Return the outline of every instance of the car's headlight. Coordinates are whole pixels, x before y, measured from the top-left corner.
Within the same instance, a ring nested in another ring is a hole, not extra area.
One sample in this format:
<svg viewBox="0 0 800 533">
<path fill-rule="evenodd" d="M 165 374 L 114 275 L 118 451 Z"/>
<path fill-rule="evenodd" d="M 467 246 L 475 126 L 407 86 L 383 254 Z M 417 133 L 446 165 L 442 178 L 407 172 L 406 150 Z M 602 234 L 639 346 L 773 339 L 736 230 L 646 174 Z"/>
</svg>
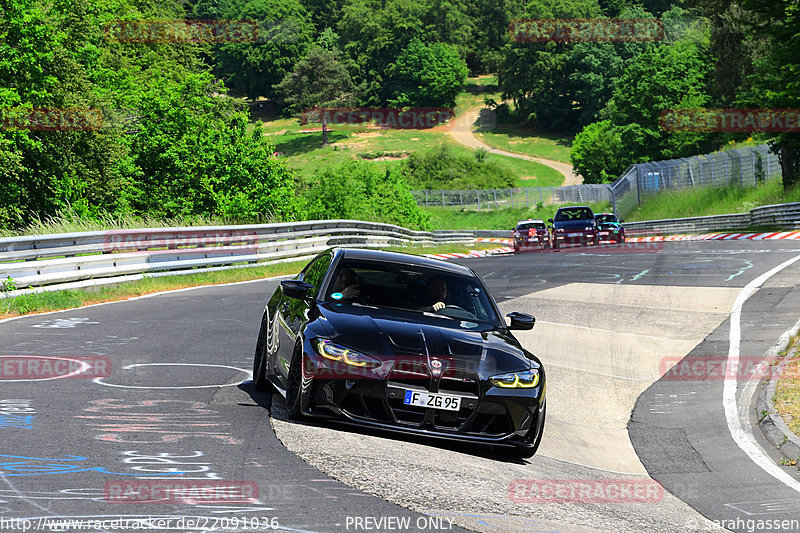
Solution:
<svg viewBox="0 0 800 533">
<path fill-rule="evenodd" d="M 314 345 L 318 353 L 325 358 L 345 363 L 352 366 L 361 367 L 373 367 L 380 366 L 381 362 L 369 356 L 342 346 L 336 344 L 326 339 L 318 339 L 314 341 Z"/>
<path fill-rule="evenodd" d="M 489 378 L 490 383 L 496 387 L 505 388 L 532 388 L 537 386 L 539 381 L 539 372 L 535 369 L 526 371 L 509 373 L 492 377 Z"/>
</svg>

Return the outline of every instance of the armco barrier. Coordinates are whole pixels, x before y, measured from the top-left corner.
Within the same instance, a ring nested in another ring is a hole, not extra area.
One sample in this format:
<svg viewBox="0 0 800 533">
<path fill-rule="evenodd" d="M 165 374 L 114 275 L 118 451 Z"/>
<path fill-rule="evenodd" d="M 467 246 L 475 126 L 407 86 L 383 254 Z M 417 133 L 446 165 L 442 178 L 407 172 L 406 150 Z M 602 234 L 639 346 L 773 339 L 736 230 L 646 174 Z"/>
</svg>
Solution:
<svg viewBox="0 0 800 533">
<path fill-rule="evenodd" d="M 623 223 L 628 235 L 662 235 L 684 233 L 698 233 L 729 230 L 746 230 L 751 227 L 772 226 L 787 230 L 794 229 L 800 229 L 800 202 L 757 207 L 747 213 L 648 221 Z"/>
<path fill-rule="evenodd" d="M 328 220 L 278 224 L 185 228 L 159 228 L 101 231 L 0 238 L 0 280 L 12 279 L 16 289 L 53 285 L 82 280 L 113 277 L 161 271 L 179 271 L 202 268 L 276 262 L 292 259 L 302 260 L 333 246 L 370 247 L 403 244 L 474 243 L 474 235 L 470 232 L 435 233 L 416 231 L 388 224 L 346 220 Z"/>
</svg>

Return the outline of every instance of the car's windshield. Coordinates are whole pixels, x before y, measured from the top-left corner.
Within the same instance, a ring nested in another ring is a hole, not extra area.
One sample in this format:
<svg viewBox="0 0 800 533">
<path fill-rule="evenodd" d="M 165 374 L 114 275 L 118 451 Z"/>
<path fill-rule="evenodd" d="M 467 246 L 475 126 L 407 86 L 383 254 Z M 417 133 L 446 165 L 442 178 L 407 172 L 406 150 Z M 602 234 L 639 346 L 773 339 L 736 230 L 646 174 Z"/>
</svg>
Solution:
<svg viewBox="0 0 800 533">
<path fill-rule="evenodd" d="M 438 316 L 461 320 L 498 325 L 500 322 L 485 288 L 476 277 L 455 274 L 418 266 L 358 260 L 344 260 L 338 265 L 323 299 L 327 302 L 384 308 L 423 313 L 434 313 Z M 441 309 L 433 308 L 438 302 L 442 303 Z"/>
<path fill-rule="evenodd" d="M 542 222 L 529 222 L 527 223 L 521 223 L 517 225 L 517 230 L 522 232 L 527 231 L 532 228 L 535 229 L 546 229 L 546 225 Z"/>
<path fill-rule="evenodd" d="M 587 208 L 562 208 L 556 213 L 555 221 L 560 222 L 575 220 L 585 220 L 594 218 L 592 211 Z"/>
<path fill-rule="evenodd" d="M 618 222 L 616 216 L 609 214 L 606 214 L 602 215 L 597 215 L 595 218 L 597 222 L 601 224 L 604 223 L 613 223 Z"/>
</svg>

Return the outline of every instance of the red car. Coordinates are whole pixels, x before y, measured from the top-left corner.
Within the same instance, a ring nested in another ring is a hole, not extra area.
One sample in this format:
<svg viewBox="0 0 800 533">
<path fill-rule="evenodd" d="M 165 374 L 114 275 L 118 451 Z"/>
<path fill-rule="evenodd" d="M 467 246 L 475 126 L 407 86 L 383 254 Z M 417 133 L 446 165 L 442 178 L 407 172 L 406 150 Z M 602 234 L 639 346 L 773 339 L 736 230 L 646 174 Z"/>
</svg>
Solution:
<svg viewBox="0 0 800 533">
<path fill-rule="evenodd" d="M 543 220 L 537 220 L 529 219 L 518 222 L 512 234 L 514 242 L 514 249 L 517 253 L 522 247 L 529 246 L 540 246 L 545 248 L 549 248 L 551 243 L 551 238 L 547 226 Z"/>
</svg>

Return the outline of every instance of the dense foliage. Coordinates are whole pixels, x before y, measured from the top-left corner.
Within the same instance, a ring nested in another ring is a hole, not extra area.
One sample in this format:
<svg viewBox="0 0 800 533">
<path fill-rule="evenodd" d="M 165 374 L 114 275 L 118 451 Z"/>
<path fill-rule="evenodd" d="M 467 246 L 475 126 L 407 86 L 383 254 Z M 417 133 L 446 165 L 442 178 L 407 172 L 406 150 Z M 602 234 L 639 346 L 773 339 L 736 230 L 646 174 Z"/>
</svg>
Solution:
<svg viewBox="0 0 800 533">
<path fill-rule="evenodd" d="M 414 153 L 388 173 L 370 171 L 369 163 L 353 163 L 301 184 L 258 129 L 253 129 L 243 97 L 291 114 L 313 106 L 452 107 L 468 73 L 496 73 L 503 98 L 498 119 L 576 136 L 571 161 L 588 182 L 608 182 L 633 162 L 696 155 L 748 137 L 750 133 L 666 132 L 659 121 L 662 111 L 678 108 L 800 108 L 800 11 L 795 0 L 21 0 L 0 2 L 0 227 L 12 228 L 65 211 L 81 216 L 226 217 L 241 221 L 284 220 L 325 216 L 373 217 L 421 227 L 427 222 L 410 204 L 410 188 L 464 188 L 514 185 L 509 173 L 483 157 L 461 156 L 442 148 L 431 153 Z M 660 19 L 665 33 L 653 42 L 523 42 L 509 34 L 509 23 L 522 18 Z M 121 19 L 135 21 L 200 19 L 255 24 L 256 37 L 223 42 L 152 39 L 137 43 L 114 39 L 108 28 Z M 30 115 L 34 108 L 88 110 L 101 113 L 102 121 L 90 128 L 59 131 L 19 126 L 12 117 Z M 755 140 L 773 143 L 780 156 L 786 187 L 800 180 L 800 133 L 759 133 Z"/>
</svg>

